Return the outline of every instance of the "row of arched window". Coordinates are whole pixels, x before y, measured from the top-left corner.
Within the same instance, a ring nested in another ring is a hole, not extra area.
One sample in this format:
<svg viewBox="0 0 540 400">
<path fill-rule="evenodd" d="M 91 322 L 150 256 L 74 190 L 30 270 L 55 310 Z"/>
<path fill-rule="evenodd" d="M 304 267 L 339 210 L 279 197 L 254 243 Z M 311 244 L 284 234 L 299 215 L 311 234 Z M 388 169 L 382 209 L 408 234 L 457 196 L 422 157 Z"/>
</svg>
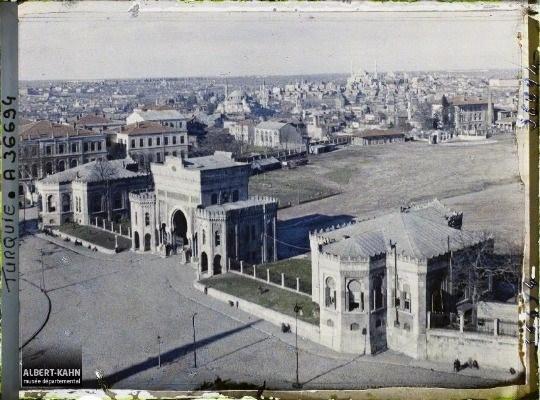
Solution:
<svg viewBox="0 0 540 400">
<path fill-rule="evenodd" d="M 363 312 L 367 310 L 366 298 L 362 283 L 355 279 L 353 279 L 348 281 L 346 286 L 345 309 L 350 312 L 355 311 Z M 369 297 L 370 301 L 370 309 L 375 310 L 385 306 L 385 290 L 383 276 L 375 276 L 372 280 L 372 296 Z M 324 301 L 325 307 L 335 309 L 337 308 L 337 300 L 336 283 L 333 277 L 327 277 L 324 286 Z"/>
</svg>

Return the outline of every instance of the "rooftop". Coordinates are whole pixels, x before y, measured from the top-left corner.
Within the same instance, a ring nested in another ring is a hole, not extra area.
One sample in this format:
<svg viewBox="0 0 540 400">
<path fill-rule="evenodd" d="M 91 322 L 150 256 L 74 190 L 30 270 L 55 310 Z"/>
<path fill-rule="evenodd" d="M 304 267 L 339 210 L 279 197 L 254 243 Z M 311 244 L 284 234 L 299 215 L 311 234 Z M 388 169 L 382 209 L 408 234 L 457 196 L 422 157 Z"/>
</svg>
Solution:
<svg viewBox="0 0 540 400">
<path fill-rule="evenodd" d="M 47 184 L 56 183 L 67 183 L 75 181 L 86 182 L 98 182 L 108 179 L 113 180 L 143 176 L 144 174 L 131 171 L 127 169 L 128 166 L 135 164 L 133 160 L 129 158 L 121 160 L 99 161 L 95 161 L 77 166 L 48 176 L 41 180 L 40 182 Z"/>
<path fill-rule="evenodd" d="M 480 97 L 473 97 L 457 96 L 459 97 L 454 97 L 451 101 L 452 104 L 457 106 L 464 105 L 486 105 L 488 104 L 488 100 L 484 98 Z"/>
<path fill-rule="evenodd" d="M 390 251 L 390 242 L 396 243 L 398 254 L 420 260 L 435 257 L 446 253 L 450 250 L 456 250 L 487 240 L 487 235 L 477 232 L 471 232 L 449 227 L 449 217 L 459 214 L 445 208 L 438 200 L 431 202 L 415 206 L 368 220 L 358 222 L 336 230 L 320 233 L 318 235 L 327 239 L 329 244 L 323 246 L 323 252 L 346 258 L 363 257 L 373 256 Z"/>
<path fill-rule="evenodd" d="M 204 210 L 215 212 L 220 211 L 228 211 L 242 209 L 250 207 L 259 205 L 277 203 L 277 200 L 269 197 L 265 197 L 255 196 L 256 197 L 251 197 L 246 200 L 237 201 L 214 205 L 209 206 L 204 208 Z"/>
<path fill-rule="evenodd" d="M 80 126 L 91 125 L 108 125 L 113 124 L 113 122 L 107 118 L 102 115 L 94 114 L 88 114 L 79 118 L 75 121 L 76 125 L 82 125 Z"/>
<path fill-rule="evenodd" d="M 127 125 L 121 129 L 121 133 L 127 134 L 128 136 L 132 136 L 153 134 L 170 133 L 179 132 L 178 130 L 170 127 L 163 126 L 158 122 L 145 121 L 143 122 L 139 122 Z"/>
<path fill-rule="evenodd" d="M 278 130 L 282 128 L 287 124 L 286 122 L 274 121 L 263 121 L 256 125 L 256 128 L 265 129 Z"/>
<path fill-rule="evenodd" d="M 190 117 L 185 115 L 181 113 L 177 110 L 171 109 L 137 109 L 133 111 L 146 121 L 178 120 L 190 119 Z"/>
<path fill-rule="evenodd" d="M 237 166 L 248 165 L 247 163 L 239 162 L 235 161 L 232 155 L 232 153 L 219 151 L 215 151 L 213 155 L 191 158 L 187 158 L 183 160 L 184 168 L 188 169 L 207 170 L 227 168 L 233 167 Z"/>
<path fill-rule="evenodd" d="M 45 120 L 35 122 L 31 122 L 21 126 L 20 134 L 21 140 L 30 140 L 52 138 L 76 137 L 93 136 L 101 136 L 101 133 L 81 128 L 76 128 L 72 125 L 55 123 Z"/>
</svg>

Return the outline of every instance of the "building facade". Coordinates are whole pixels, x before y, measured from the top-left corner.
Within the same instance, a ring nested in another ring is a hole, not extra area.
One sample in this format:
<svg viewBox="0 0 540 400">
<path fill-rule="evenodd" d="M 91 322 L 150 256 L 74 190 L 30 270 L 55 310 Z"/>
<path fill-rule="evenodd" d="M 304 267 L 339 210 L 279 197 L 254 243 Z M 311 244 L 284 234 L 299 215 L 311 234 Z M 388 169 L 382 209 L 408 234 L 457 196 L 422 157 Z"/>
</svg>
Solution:
<svg viewBox="0 0 540 400">
<path fill-rule="evenodd" d="M 77 127 L 73 125 L 59 124 L 48 121 L 38 121 L 26 124 L 21 127 L 21 143 L 19 147 L 19 172 L 20 184 L 19 193 L 22 198 L 32 201 L 36 201 L 35 190 L 35 183 L 46 176 L 93 161 L 107 159 L 106 138 L 104 133 Z"/>
<path fill-rule="evenodd" d="M 277 206 L 277 201 L 271 197 L 248 197 L 249 164 L 234 161 L 231 153 L 215 152 L 214 155 L 194 158 L 169 158 L 162 164 L 152 164 L 151 169 L 154 182 L 153 192 L 134 193 L 130 195 L 133 238 L 132 249 L 136 251 L 150 251 L 166 256 L 174 253 L 180 254 L 183 260 L 197 262 L 199 271 L 202 276 L 209 276 L 224 272 L 229 259 L 236 261 L 244 260 L 253 264 L 275 260 L 277 256 L 275 239 Z"/>
<path fill-rule="evenodd" d="M 188 143 L 187 132 L 173 127 L 164 126 L 157 122 L 136 122 L 122 128 L 116 135 L 116 142 L 124 147 L 127 155 L 135 160 L 141 168 L 148 170 L 151 162 L 162 163 L 166 157 L 183 157 L 187 155 L 188 149 Z"/>
<path fill-rule="evenodd" d="M 303 145 L 303 140 L 302 135 L 296 127 L 290 123 L 275 121 L 263 121 L 256 125 L 254 129 L 254 139 L 253 144 L 257 146 L 268 147 L 282 149 L 289 149 L 298 148 Z"/>
<path fill-rule="evenodd" d="M 460 97 L 452 100 L 451 104 L 453 108 L 454 126 L 456 134 L 465 138 L 472 138 L 485 137 L 490 133 L 493 121 L 493 106 L 489 99 Z"/>
<path fill-rule="evenodd" d="M 320 327 L 321 343 L 338 351 L 361 354 L 373 354 L 388 348 L 418 359 L 427 359 L 426 332 L 430 313 L 457 313 L 457 295 L 453 287 L 452 261 L 459 252 L 475 251 L 478 246 L 485 246 L 489 252 L 493 249 L 493 239 L 461 229 L 462 214 L 446 209 L 438 200 L 430 203 L 402 209 L 398 212 L 325 231 L 310 233 L 310 241 L 312 260 L 312 300 L 320 305 Z"/>
<path fill-rule="evenodd" d="M 132 171 L 137 167 L 132 160 L 126 159 L 125 160 L 95 161 L 64 171 L 48 176 L 37 183 L 41 211 L 40 215 L 44 226 L 57 226 L 64 223 L 73 222 L 83 225 L 90 225 L 95 223 L 95 218 L 116 221 L 129 218 L 129 191 L 144 189 L 148 184 L 148 177 L 143 174 Z"/>
</svg>

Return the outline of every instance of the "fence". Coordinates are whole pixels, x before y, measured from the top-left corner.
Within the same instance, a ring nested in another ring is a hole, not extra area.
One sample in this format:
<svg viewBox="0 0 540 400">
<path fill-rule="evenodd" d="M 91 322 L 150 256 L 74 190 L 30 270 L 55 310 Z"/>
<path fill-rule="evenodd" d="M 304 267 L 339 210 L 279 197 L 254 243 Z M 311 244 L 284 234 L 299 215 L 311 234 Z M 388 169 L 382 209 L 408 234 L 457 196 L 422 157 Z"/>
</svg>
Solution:
<svg viewBox="0 0 540 400">
<path fill-rule="evenodd" d="M 120 223 L 107 220 L 99 217 L 95 217 L 91 222 L 90 226 L 109 232 L 131 239 L 131 227 L 126 224 L 128 223 Z"/>
<path fill-rule="evenodd" d="M 445 329 L 458 330 L 461 332 L 474 332 L 498 336 L 518 336 L 518 331 L 519 333 L 517 322 L 502 321 L 496 318 L 494 319 L 478 319 L 475 324 L 471 318 L 466 317 L 461 314 L 450 313 L 428 312 L 427 315 L 427 324 L 428 329 Z"/>
<path fill-rule="evenodd" d="M 303 295 L 311 297 L 311 287 L 304 282 L 298 277 L 293 277 L 284 273 L 273 271 L 264 264 L 257 265 L 255 264 L 250 264 L 243 261 L 237 262 L 229 259 L 228 266 L 228 271 L 273 286 Z"/>
</svg>

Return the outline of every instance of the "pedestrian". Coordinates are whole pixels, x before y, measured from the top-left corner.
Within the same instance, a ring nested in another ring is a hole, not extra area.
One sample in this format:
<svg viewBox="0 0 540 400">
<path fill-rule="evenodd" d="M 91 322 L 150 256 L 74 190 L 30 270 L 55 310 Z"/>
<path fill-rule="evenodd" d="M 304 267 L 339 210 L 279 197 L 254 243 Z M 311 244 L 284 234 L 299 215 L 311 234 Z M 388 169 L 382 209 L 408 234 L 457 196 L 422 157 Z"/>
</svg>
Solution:
<svg viewBox="0 0 540 400">
<path fill-rule="evenodd" d="M 479 366 L 477 360 L 473 360 L 472 367 L 476 369 L 479 369 Z"/>
<path fill-rule="evenodd" d="M 459 360 L 460 359 L 456 359 L 454 362 L 454 370 L 455 372 L 459 372 L 461 368 L 461 364 Z"/>
</svg>

